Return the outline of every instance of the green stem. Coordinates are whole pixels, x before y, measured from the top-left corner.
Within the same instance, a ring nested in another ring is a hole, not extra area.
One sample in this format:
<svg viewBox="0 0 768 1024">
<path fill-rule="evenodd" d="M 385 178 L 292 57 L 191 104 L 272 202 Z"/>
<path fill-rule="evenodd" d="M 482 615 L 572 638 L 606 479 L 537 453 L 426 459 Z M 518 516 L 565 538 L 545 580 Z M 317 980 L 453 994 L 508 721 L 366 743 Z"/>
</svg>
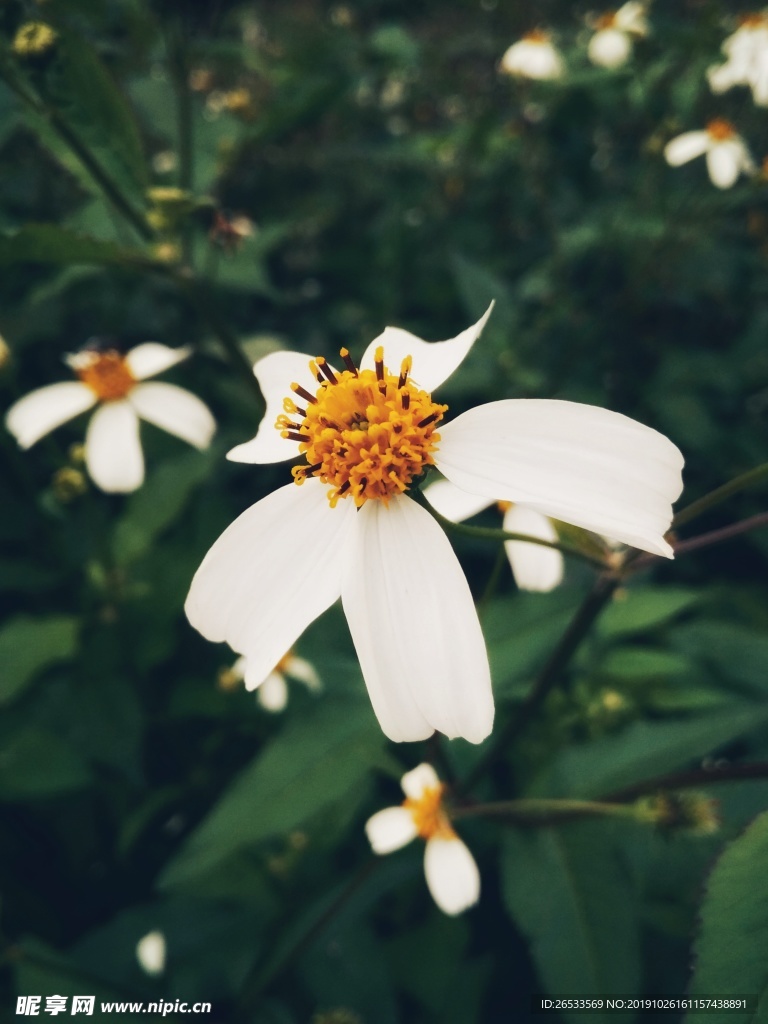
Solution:
<svg viewBox="0 0 768 1024">
<path fill-rule="evenodd" d="M 441 515 L 425 498 L 421 503 L 445 530 L 476 539 L 485 539 L 504 542 L 509 541 L 518 541 L 554 549 L 582 560 L 602 570 L 606 569 L 606 562 L 582 550 L 560 541 L 550 541 L 525 534 L 509 532 L 502 529 L 470 526 L 463 523 L 457 523 Z M 420 492 L 414 491 L 412 496 L 417 497 Z"/>
<path fill-rule="evenodd" d="M 597 578 L 592 589 L 577 611 L 522 704 L 516 716 L 507 723 L 506 727 L 499 730 L 464 782 L 461 788 L 465 790 L 472 788 L 486 772 L 498 754 L 516 739 L 541 706 L 564 672 L 571 658 L 602 611 L 611 599 L 621 580 L 620 576 L 606 573 Z"/>
<path fill-rule="evenodd" d="M 476 804 L 451 808 L 451 819 L 457 819 L 471 817 L 504 817 L 519 823 L 552 824 L 583 817 L 619 817 L 639 820 L 639 813 L 637 808 L 631 804 L 614 802 L 615 803 L 569 799 L 519 799 L 515 800 Z"/>
<path fill-rule="evenodd" d="M 632 800 L 638 797 L 663 791 L 672 791 L 694 788 L 719 783 L 748 780 L 759 780 L 768 779 L 768 762 L 754 762 L 745 764 L 715 764 L 710 767 L 661 775 L 634 783 L 606 795 L 603 799 L 608 802 L 620 802 Z"/>
<path fill-rule="evenodd" d="M 672 527 L 676 528 L 692 520 L 740 491 L 751 487 L 768 479 L 768 461 L 738 476 L 693 502 L 678 512 L 672 522 Z"/>
</svg>

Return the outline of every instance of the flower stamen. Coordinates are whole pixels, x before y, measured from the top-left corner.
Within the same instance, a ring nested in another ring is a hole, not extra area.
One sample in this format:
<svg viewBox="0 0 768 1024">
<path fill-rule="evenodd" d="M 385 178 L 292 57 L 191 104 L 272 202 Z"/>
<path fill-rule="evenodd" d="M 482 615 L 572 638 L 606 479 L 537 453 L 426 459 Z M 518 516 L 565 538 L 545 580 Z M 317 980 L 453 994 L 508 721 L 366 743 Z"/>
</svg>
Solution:
<svg viewBox="0 0 768 1024">
<path fill-rule="evenodd" d="M 115 349 L 105 351 L 85 350 L 67 357 L 68 365 L 74 370 L 80 380 L 90 388 L 101 401 L 111 401 L 124 398 L 133 388 L 137 382 L 124 357 Z"/>
<path fill-rule="evenodd" d="M 434 787 L 424 789 L 419 798 L 407 798 L 402 806 L 410 812 L 419 836 L 427 840 L 434 838 L 450 839 L 455 838 L 456 834 L 444 809 L 442 799 L 445 788 L 441 783 Z"/>
</svg>

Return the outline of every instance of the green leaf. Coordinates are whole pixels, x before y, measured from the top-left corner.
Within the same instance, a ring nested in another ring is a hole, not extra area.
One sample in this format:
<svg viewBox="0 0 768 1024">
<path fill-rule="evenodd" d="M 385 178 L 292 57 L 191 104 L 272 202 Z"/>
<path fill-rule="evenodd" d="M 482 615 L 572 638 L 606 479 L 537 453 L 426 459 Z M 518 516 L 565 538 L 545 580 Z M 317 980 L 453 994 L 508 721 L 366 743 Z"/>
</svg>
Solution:
<svg viewBox="0 0 768 1024">
<path fill-rule="evenodd" d="M 652 722 L 642 721 L 634 723 L 619 733 L 590 743 L 568 748 L 535 780 L 530 794 L 581 797 L 598 796 L 646 778 L 651 778 L 684 766 L 687 762 L 701 758 L 737 738 L 762 727 L 768 722 L 768 706 L 742 703 L 717 712 L 676 721 Z"/>
<path fill-rule="evenodd" d="M 684 656 L 663 650 L 636 646 L 626 646 L 608 652 L 601 662 L 599 668 L 600 675 L 608 675 L 625 679 L 652 679 L 683 675 L 691 669 L 691 662 Z"/>
<path fill-rule="evenodd" d="M 13 736 L 0 751 L 0 799 L 11 800 L 22 800 L 47 796 L 82 788 L 91 781 L 86 765 L 72 748 L 54 734 L 31 729 Z"/>
<path fill-rule="evenodd" d="M 611 638 L 621 635 L 642 632 L 665 623 L 687 610 L 700 600 L 700 595 L 695 591 L 684 588 L 666 587 L 645 587 L 620 591 L 603 613 L 598 624 L 598 631 L 602 636 Z"/>
<path fill-rule="evenodd" d="M 759 815 L 742 835 L 728 846 L 710 875 L 701 909 L 701 927 L 694 947 L 695 965 L 689 993 L 693 996 L 731 994 L 756 996 L 764 1008 L 768 1003 L 768 961 L 765 952 L 768 947 L 768 892 L 762 883 L 768 858 L 768 812 Z M 754 1022 L 766 1019 L 764 1010 L 753 1013 L 713 1012 L 706 1015 L 708 1024 L 725 1024 L 734 1020 Z M 699 1020 L 699 1015 L 689 1014 L 685 1020 Z"/>
<path fill-rule="evenodd" d="M 0 235 L 0 266 L 27 262 L 64 265 L 75 264 L 117 265 L 140 261 L 146 262 L 146 256 L 138 250 L 130 250 L 113 243 L 84 235 L 70 229 L 50 224 L 30 224 L 16 232 Z"/>
<path fill-rule="evenodd" d="M 61 31 L 56 45 L 55 84 L 49 97 L 65 117 L 81 140 L 91 151 L 119 187 L 142 199 L 148 183 L 147 168 L 137 124 L 128 102 L 116 85 L 101 59 L 84 36 Z"/>
<path fill-rule="evenodd" d="M 309 820 L 322 810 L 360 790 L 360 781 L 377 758 L 383 745 L 383 737 L 367 700 L 337 700 L 326 696 L 302 716 L 287 723 L 282 733 L 237 777 L 165 871 L 162 881 L 165 886 L 176 885 L 208 870 L 236 851 L 272 837 L 283 835 Z"/>
<path fill-rule="evenodd" d="M 763 632 L 733 623 L 712 621 L 698 621 L 686 625 L 675 631 L 671 641 L 696 660 L 703 663 L 729 683 L 737 682 L 756 693 L 764 695 L 768 689 L 768 639 Z"/>
<path fill-rule="evenodd" d="M 114 533 L 114 553 L 117 560 L 124 563 L 137 559 L 148 551 L 157 537 L 177 519 L 195 489 L 208 478 L 212 466 L 219 458 L 218 450 L 210 449 L 204 452 L 194 451 L 186 452 L 181 456 L 160 466 L 147 480 L 144 485 L 129 498 L 125 513 L 116 525 Z"/>
<path fill-rule="evenodd" d="M 61 616 L 42 618 L 19 616 L 6 624 L 0 631 L 0 705 L 10 702 L 32 681 L 37 673 L 52 663 L 71 658 L 77 649 L 77 620 L 70 616 Z"/>
<path fill-rule="evenodd" d="M 620 860 L 611 839 L 611 828 L 604 823 L 588 822 L 555 829 L 509 830 L 505 837 L 501 864 L 503 895 L 507 909 L 527 939 L 543 986 L 551 994 L 589 993 L 624 994 L 636 992 L 639 984 L 639 932 L 629 874 Z M 593 1015 L 566 1014 L 567 1019 L 584 1024 Z"/>
</svg>

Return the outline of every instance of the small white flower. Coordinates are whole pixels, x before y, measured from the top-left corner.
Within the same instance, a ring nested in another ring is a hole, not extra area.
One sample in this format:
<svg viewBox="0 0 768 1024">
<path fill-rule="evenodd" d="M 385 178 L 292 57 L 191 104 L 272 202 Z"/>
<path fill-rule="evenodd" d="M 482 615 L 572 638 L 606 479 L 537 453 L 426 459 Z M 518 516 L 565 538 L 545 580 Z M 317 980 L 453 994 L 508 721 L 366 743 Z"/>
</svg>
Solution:
<svg viewBox="0 0 768 1024">
<path fill-rule="evenodd" d="M 245 688 L 250 691 L 255 690 L 257 702 L 267 711 L 275 713 L 283 711 L 287 705 L 289 693 L 288 686 L 288 678 L 294 679 L 302 683 L 312 692 L 318 692 L 322 687 L 321 681 L 314 667 L 311 663 L 289 651 L 265 677 L 260 683 L 248 675 L 246 668 L 246 659 L 243 655 L 237 659 L 228 672 L 235 681 L 245 681 Z"/>
<path fill-rule="evenodd" d="M 423 763 L 402 777 L 401 783 L 406 799 L 401 806 L 387 808 L 374 814 L 365 825 L 367 836 L 375 853 L 387 854 L 401 848 L 419 836 L 426 840 L 424 867 L 428 888 L 438 907 L 446 914 L 454 916 L 467 909 L 478 901 L 480 893 L 480 877 L 476 862 L 466 846 L 454 831 L 443 804 L 444 787 L 431 765 Z"/>
<path fill-rule="evenodd" d="M 617 10 L 603 14 L 595 23 L 595 31 L 588 45 L 588 56 L 593 63 L 608 68 L 615 68 L 625 63 L 631 54 L 633 45 L 633 37 L 645 37 L 648 33 L 645 6 L 635 0 L 630 0 Z"/>
<path fill-rule="evenodd" d="M 434 481 L 424 489 L 424 496 L 442 516 L 454 522 L 460 522 L 473 516 L 496 503 L 504 516 L 503 529 L 507 532 L 525 534 L 549 541 L 557 541 L 558 535 L 549 518 L 530 508 L 510 502 L 497 502 L 462 491 L 447 479 Z M 561 583 L 564 571 L 563 555 L 557 550 L 539 545 L 516 541 L 505 541 L 505 549 L 516 583 L 520 589 L 541 592 L 551 591 Z"/>
<path fill-rule="evenodd" d="M 84 349 L 64 359 L 80 380 L 53 384 L 31 392 L 15 403 L 6 413 L 6 426 L 23 449 L 28 448 L 52 430 L 83 412 L 97 406 L 88 426 L 85 443 L 86 464 L 91 478 L 104 492 L 131 492 L 142 485 L 144 477 L 144 461 L 139 435 L 139 417 L 201 449 L 208 447 L 215 429 L 215 422 L 206 405 L 186 389 L 166 383 L 144 381 L 174 366 L 190 354 L 189 348 L 173 349 L 155 342 L 144 342 L 123 356 L 115 350 Z"/>
<path fill-rule="evenodd" d="M 151 976 L 158 976 L 164 972 L 166 960 L 166 942 L 163 932 L 155 930 L 146 934 L 138 943 L 136 947 L 136 957 L 143 970 Z"/>
<path fill-rule="evenodd" d="M 562 57 L 552 42 L 549 34 L 540 30 L 533 30 L 508 48 L 502 57 L 500 68 L 503 72 L 513 75 L 538 80 L 550 80 L 560 78 L 565 70 Z"/>
<path fill-rule="evenodd" d="M 312 621 L 340 597 L 376 715 L 386 735 L 394 741 L 425 740 L 434 730 L 479 743 L 490 733 L 494 712 L 487 655 L 472 595 L 452 547 L 433 517 L 406 493 L 431 464 L 462 490 L 487 498 L 516 502 L 548 516 L 670 558 L 673 550 L 664 538 L 672 517 L 671 503 L 681 491 L 682 454 L 666 437 L 626 417 L 600 408 L 562 401 L 516 400 L 494 402 L 466 411 L 444 426 L 440 423 L 448 407 L 435 402 L 430 393 L 458 367 L 482 331 L 491 309 L 474 325 L 447 342 L 428 343 L 403 330 L 389 327 L 367 347 L 358 370 L 345 348 L 340 352 L 346 370 L 333 369 L 322 357 L 310 362 L 304 354 L 281 351 L 268 354 L 253 367 L 268 407 L 255 438 L 229 452 L 230 460 L 265 464 L 303 456 L 304 463 L 292 469 L 294 480 L 247 509 L 215 542 L 194 577 L 185 607 L 190 623 L 212 642 L 226 642 L 246 659 L 246 681 L 258 685 Z"/>
<path fill-rule="evenodd" d="M 746 85 L 751 88 L 754 102 L 760 106 L 768 106 L 768 13 L 757 13 L 743 17 L 737 30 L 723 42 L 722 49 L 728 58 L 722 65 L 714 65 L 707 70 L 707 77 L 713 93 L 720 94 L 738 85 Z"/>
<path fill-rule="evenodd" d="M 718 118 L 709 122 L 706 129 L 686 132 L 671 140 L 664 149 L 665 158 L 671 166 L 679 166 L 701 155 L 705 155 L 710 181 L 720 189 L 727 189 L 733 186 L 741 173 L 749 175 L 756 173 L 756 168 L 746 144 L 730 122 L 724 119 Z"/>
</svg>

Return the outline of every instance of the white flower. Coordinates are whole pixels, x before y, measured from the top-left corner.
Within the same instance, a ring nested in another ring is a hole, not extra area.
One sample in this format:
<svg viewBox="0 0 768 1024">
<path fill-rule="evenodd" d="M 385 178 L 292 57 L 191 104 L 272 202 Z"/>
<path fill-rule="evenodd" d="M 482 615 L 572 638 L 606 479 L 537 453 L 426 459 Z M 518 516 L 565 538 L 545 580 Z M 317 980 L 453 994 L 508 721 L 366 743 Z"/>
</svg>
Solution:
<svg viewBox="0 0 768 1024">
<path fill-rule="evenodd" d="M 667 161 L 671 166 L 679 166 L 705 153 L 710 180 L 719 188 L 726 189 L 734 185 L 740 173 L 750 175 L 756 173 L 756 167 L 746 145 L 731 123 L 719 118 L 709 122 L 706 129 L 686 132 L 671 140 L 665 147 L 664 154 Z"/>
<path fill-rule="evenodd" d="M 105 492 L 130 492 L 141 486 L 144 478 L 144 461 L 139 435 L 139 417 L 201 449 L 207 447 L 215 430 L 215 421 L 204 402 L 185 389 L 166 383 L 143 381 L 174 366 L 190 354 L 189 348 L 172 349 L 156 342 L 144 342 L 123 356 L 115 350 L 85 349 L 64 359 L 78 377 L 78 381 L 56 383 L 31 392 L 15 403 L 6 414 L 6 426 L 25 450 L 55 428 L 97 405 L 88 426 L 85 444 L 86 465 L 93 481 Z"/>
<path fill-rule="evenodd" d="M 754 102 L 760 106 L 768 106 L 768 13 L 757 13 L 743 17 L 737 30 L 723 42 L 722 49 L 728 58 L 724 64 L 711 66 L 706 73 L 712 92 L 720 94 L 737 85 L 747 85 L 751 88 Z"/>
<path fill-rule="evenodd" d="M 549 34 L 540 30 L 533 30 L 508 48 L 501 59 L 500 69 L 505 73 L 537 80 L 548 80 L 560 78 L 564 72 L 564 63 L 560 54 L 553 44 Z"/>
<path fill-rule="evenodd" d="M 426 739 L 434 730 L 480 743 L 490 732 L 494 717 L 487 655 L 471 593 L 449 541 L 430 513 L 405 493 L 430 464 L 463 490 L 492 499 L 517 502 L 552 517 L 671 558 L 673 550 L 663 538 L 672 517 L 671 503 L 681 491 L 682 454 L 666 437 L 628 418 L 599 408 L 562 401 L 532 400 L 497 401 L 465 412 L 436 432 L 447 407 L 434 402 L 430 393 L 459 366 L 484 327 L 490 311 L 451 341 L 428 343 L 403 330 L 389 327 L 367 348 L 358 371 L 346 349 L 340 351 L 346 369 L 334 370 L 321 357 L 309 364 L 303 353 L 272 352 L 254 366 L 268 408 L 255 438 L 228 453 L 234 462 L 271 463 L 304 455 L 305 463 L 292 469 L 294 480 L 247 509 L 214 544 L 195 575 L 185 607 L 189 620 L 209 641 L 224 641 L 247 658 L 246 680 L 260 683 L 311 622 L 340 596 L 375 712 L 386 735 L 396 741 Z"/>
<path fill-rule="evenodd" d="M 418 836 L 426 840 L 424 867 L 427 884 L 433 898 L 440 909 L 449 916 L 457 915 L 477 902 L 480 894 L 480 877 L 476 862 L 467 847 L 455 833 L 443 805 L 444 788 L 430 764 L 423 763 L 402 777 L 401 783 L 406 799 L 401 806 L 387 808 L 373 815 L 365 825 L 367 836 L 375 853 L 386 854 L 401 848 Z"/>
<path fill-rule="evenodd" d="M 162 932 L 156 930 L 148 933 L 139 941 L 136 947 L 136 956 L 140 965 L 147 974 L 154 976 L 162 974 L 165 968 L 166 958 L 166 941 Z"/>
<path fill-rule="evenodd" d="M 608 68 L 614 68 L 624 64 L 631 54 L 633 42 L 632 37 L 644 37 L 648 34 L 645 6 L 635 0 L 630 0 L 617 10 L 603 14 L 595 23 L 596 30 L 588 45 L 588 56 L 593 63 Z"/>
<path fill-rule="evenodd" d="M 507 532 L 525 534 L 549 541 L 557 541 L 558 537 L 550 519 L 533 509 L 510 502 L 497 502 L 462 491 L 448 480 L 443 479 L 429 484 L 424 490 L 424 495 L 441 516 L 458 523 L 473 516 L 493 504 L 497 504 L 504 516 L 503 529 Z M 518 541 L 506 541 L 504 546 L 516 583 L 520 589 L 542 592 L 550 591 L 559 585 L 563 579 L 564 566 L 562 554 L 558 550 L 539 545 Z"/>
<path fill-rule="evenodd" d="M 311 663 L 289 651 L 260 682 L 249 676 L 246 670 L 246 658 L 242 656 L 237 659 L 227 674 L 237 681 L 244 681 L 246 689 L 250 691 L 255 690 L 258 703 L 266 710 L 272 712 L 282 712 L 288 703 L 288 676 L 302 683 L 311 691 L 318 692 L 322 687 L 320 679 L 314 667 Z"/>
</svg>

